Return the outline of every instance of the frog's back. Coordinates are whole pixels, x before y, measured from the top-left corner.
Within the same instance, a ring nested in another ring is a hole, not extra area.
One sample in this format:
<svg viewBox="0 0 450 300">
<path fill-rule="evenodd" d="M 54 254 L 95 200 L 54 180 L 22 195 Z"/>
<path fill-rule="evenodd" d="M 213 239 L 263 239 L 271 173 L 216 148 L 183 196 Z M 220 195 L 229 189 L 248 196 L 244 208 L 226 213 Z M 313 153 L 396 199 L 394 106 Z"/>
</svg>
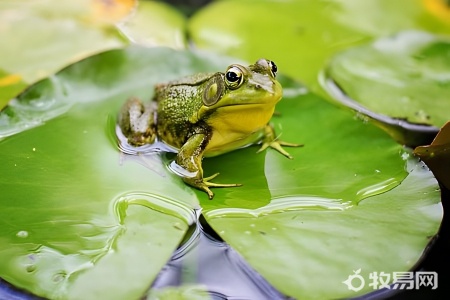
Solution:
<svg viewBox="0 0 450 300">
<path fill-rule="evenodd" d="M 159 138 L 175 147 L 181 147 L 192 128 L 192 124 L 188 121 L 197 113 L 203 104 L 202 99 L 204 90 L 203 86 L 215 73 L 200 73 L 163 84 L 155 86 L 155 95 L 153 100 L 157 102 L 158 107 L 157 114 L 157 129 Z"/>
<path fill-rule="evenodd" d="M 170 86 L 177 86 L 181 85 L 192 86 L 199 86 L 204 82 L 213 77 L 215 73 L 200 73 L 192 75 L 183 77 L 179 79 L 172 81 L 169 82 L 165 85 Z"/>
<path fill-rule="evenodd" d="M 216 73 L 199 73 L 197 74 L 183 77 L 177 80 L 175 80 L 165 83 L 157 84 L 155 87 L 155 94 L 153 100 L 164 105 L 167 103 L 176 101 L 182 103 L 187 103 L 189 99 L 193 100 L 197 95 L 201 88 L 202 84 L 212 77 Z"/>
</svg>

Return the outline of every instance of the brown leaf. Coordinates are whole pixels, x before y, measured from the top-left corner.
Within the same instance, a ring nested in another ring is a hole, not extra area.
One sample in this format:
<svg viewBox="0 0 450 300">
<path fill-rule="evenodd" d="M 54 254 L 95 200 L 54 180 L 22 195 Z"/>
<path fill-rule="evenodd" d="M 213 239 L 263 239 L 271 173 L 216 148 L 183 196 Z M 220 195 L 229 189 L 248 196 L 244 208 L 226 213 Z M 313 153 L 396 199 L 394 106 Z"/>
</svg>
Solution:
<svg viewBox="0 0 450 300">
<path fill-rule="evenodd" d="M 414 154 L 420 157 L 427 165 L 433 173 L 438 180 L 448 189 L 450 189 L 450 122 L 447 122 L 441 129 L 431 144 L 432 145 L 420 146 L 414 149 Z"/>
</svg>

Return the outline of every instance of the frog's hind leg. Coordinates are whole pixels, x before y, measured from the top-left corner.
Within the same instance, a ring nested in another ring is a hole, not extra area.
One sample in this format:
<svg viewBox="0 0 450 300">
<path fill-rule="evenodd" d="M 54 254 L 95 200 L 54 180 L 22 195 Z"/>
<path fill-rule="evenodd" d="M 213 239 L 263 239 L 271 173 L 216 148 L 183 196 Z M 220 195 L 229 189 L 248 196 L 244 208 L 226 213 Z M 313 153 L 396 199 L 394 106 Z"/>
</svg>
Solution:
<svg viewBox="0 0 450 300">
<path fill-rule="evenodd" d="M 128 138 L 128 143 L 134 146 L 140 146 L 153 143 L 156 138 L 156 126 L 154 117 L 157 108 L 156 103 L 152 101 L 143 105 L 142 101 L 138 98 L 131 96 L 123 106 L 119 114 L 118 121 L 123 133 Z"/>
</svg>

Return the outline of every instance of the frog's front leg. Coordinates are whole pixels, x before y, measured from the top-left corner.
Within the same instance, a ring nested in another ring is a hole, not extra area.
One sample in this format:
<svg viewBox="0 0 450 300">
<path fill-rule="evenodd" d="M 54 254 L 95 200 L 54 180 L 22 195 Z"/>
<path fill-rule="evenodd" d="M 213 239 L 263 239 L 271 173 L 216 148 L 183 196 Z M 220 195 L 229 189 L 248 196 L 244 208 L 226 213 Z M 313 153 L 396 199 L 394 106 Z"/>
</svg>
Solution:
<svg viewBox="0 0 450 300">
<path fill-rule="evenodd" d="M 281 141 L 276 137 L 275 132 L 272 126 L 268 124 L 264 129 L 264 135 L 262 139 L 262 144 L 261 148 L 256 152 L 258 153 L 263 151 L 267 148 L 270 147 L 276 150 L 285 156 L 290 159 L 294 158 L 286 151 L 282 148 L 282 146 L 291 147 L 301 147 L 304 145 L 300 144 L 290 143 L 282 141 Z"/>
<path fill-rule="evenodd" d="M 203 175 L 202 162 L 204 150 L 209 140 L 208 134 L 198 133 L 191 136 L 185 144 L 181 148 L 176 157 L 176 163 L 189 173 L 182 177 L 183 181 L 188 184 L 207 193 L 210 200 L 214 197 L 214 193 L 209 188 L 237 187 L 242 185 L 240 184 L 222 184 L 209 182 L 219 174 L 219 172 L 211 176 L 204 178 Z"/>
<path fill-rule="evenodd" d="M 135 97 L 130 97 L 123 106 L 119 114 L 118 122 L 123 134 L 127 137 L 128 143 L 134 146 L 140 146 L 153 143 L 155 141 L 156 135 L 154 116 L 156 109 L 156 105 L 153 101 L 144 105 L 141 100 Z"/>
</svg>

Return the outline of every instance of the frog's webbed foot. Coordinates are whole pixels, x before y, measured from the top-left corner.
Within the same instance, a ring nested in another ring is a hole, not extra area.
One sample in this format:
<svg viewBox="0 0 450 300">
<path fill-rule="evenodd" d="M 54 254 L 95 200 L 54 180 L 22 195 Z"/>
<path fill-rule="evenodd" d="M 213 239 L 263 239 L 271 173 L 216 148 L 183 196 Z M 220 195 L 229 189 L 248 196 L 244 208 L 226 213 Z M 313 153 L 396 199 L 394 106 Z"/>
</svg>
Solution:
<svg viewBox="0 0 450 300">
<path fill-rule="evenodd" d="M 135 97 L 130 97 L 123 106 L 120 112 L 118 120 L 121 129 L 123 133 L 128 139 L 128 143 L 134 146 L 140 146 L 153 143 L 156 138 L 156 134 L 154 118 L 154 114 L 156 110 L 155 103 L 151 102 L 144 105 L 141 100 Z"/>
<path fill-rule="evenodd" d="M 293 158 L 286 150 L 284 150 L 282 146 L 291 147 L 302 147 L 303 145 L 304 144 L 299 144 L 286 142 L 278 140 L 278 139 L 275 135 L 275 133 L 273 127 L 269 125 L 268 124 L 265 128 L 264 137 L 262 141 L 262 145 L 261 148 L 256 152 L 259 153 L 263 151 L 269 147 L 275 149 L 286 157 L 290 159 L 294 159 Z"/>
<path fill-rule="evenodd" d="M 257 152 L 258 153 L 262 152 L 263 151 L 269 147 L 275 149 L 286 157 L 290 159 L 294 159 L 293 158 L 287 151 L 282 148 L 282 146 L 291 147 L 300 147 L 304 146 L 301 144 L 297 144 L 285 142 L 277 140 L 273 140 L 275 141 L 268 142 L 264 142 L 261 147 Z"/>
<path fill-rule="evenodd" d="M 202 179 L 195 179 L 193 177 L 190 181 L 190 178 L 183 178 L 184 181 L 190 185 L 194 187 L 207 193 L 210 200 L 212 200 L 214 196 L 214 193 L 209 189 L 212 188 L 219 188 L 234 187 L 238 187 L 243 185 L 241 184 L 228 184 L 214 183 L 209 181 L 213 179 L 219 175 L 219 173 L 217 173 L 213 175 Z"/>
<path fill-rule="evenodd" d="M 207 193 L 210 200 L 214 198 L 214 193 L 209 189 L 212 188 L 238 187 L 242 184 L 228 184 L 216 183 L 210 182 L 220 174 L 218 173 L 208 177 L 203 177 L 202 161 L 204 150 L 209 140 L 210 136 L 208 132 L 193 135 L 188 140 L 181 148 L 177 155 L 176 162 L 177 164 L 187 171 L 187 176 L 182 176 L 183 181 L 191 186 Z"/>
</svg>

